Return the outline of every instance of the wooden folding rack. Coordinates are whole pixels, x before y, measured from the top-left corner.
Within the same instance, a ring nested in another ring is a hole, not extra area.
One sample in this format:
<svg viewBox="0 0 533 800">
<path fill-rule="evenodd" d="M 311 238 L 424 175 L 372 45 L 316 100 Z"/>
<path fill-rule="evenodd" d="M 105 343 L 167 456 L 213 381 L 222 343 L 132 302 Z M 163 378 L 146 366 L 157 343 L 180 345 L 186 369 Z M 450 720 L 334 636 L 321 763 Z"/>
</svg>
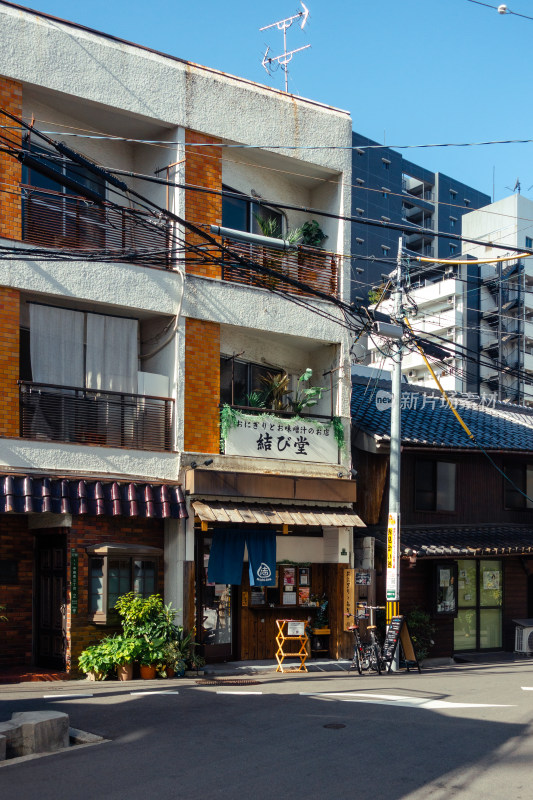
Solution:
<svg viewBox="0 0 533 800">
<path fill-rule="evenodd" d="M 290 620 L 284 619 L 282 620 L 276 620 L 278 631 L 276 638 L 277 647 L 276 658 L 278 665 L 275 671 L 284 673 L 307 672 L 307 668 L 305 664 L 308 654 L 307 650 L 308 638 L 304 627 L 304 634 L 300 636 L 289 636 L 285 633 L 289 622 L 302 622 L 302 620 Z M 298 652 L 284 653 L 284 643 L 288 641 L 295 641 L 300 642 L 300 648 Z M 283 667 L 283 662 L 286 656 L 300 658 L 300 665 L 297 667 Z"/>
</svg>

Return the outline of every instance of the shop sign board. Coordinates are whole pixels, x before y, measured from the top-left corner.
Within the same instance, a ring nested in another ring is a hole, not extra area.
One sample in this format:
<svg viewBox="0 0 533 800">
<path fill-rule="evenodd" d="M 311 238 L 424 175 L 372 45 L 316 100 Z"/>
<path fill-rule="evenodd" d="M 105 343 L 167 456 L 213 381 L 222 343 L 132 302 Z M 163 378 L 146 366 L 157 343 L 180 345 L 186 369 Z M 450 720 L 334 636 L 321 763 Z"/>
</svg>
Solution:
<svg viewBox="0 0 533 800">
<path fill-rule="evenodd" d="M 384 662 L 388 667 L 388 671 L 391 671 L 393 663 L 398 646 L 400 646 L 401 653 L 406 663 L 406 667 L 408 672 L 410 671 L 410 663 L 415 664 L 419 673 L 421 670 L 414 649 L 407 623 L 404 616 L 393 616 L 388 628 L 382 650 L 382 657 Z"/>
<path fill-rule="evenodd" d="M 308 461 L 337 464 L 339 455 L 337 442 L 334 433 L 333 422 L 326 420 L 284 418 L 264 414 L 259 416 L 234 411 L 236 424 L 229 427 L 225 441 L 225 454 L 261 458 L 297 461 Z"/>
<path fill-rule="evenodd" d="M 287 637 L 299 637 L 305 635 L 305 622 L 295 621 L 287 621 Z"/>
<path fill-rule="evenodd" d="M 399 514 L 395 513 L 389 513 L 388 517 L 387 536 L 387 559 L 386 582 L 386 601 L 391 602 L 399 600 Z"/>
<path fill-rule="evenodd" d="M 349 626 L 353 625 L 355 621 L 355 569 L 345 569 L 343 576 L 343 608 L 344 630 L 348 630 Z"/>
<path fill-rule="evenodd" d="M 370 586 L 372 583 L 372 576 L 370 572 L 365 572 L 357 571 L 355 574 L 355 581 L 356 585 L 365 586 Z"/>
</svg>

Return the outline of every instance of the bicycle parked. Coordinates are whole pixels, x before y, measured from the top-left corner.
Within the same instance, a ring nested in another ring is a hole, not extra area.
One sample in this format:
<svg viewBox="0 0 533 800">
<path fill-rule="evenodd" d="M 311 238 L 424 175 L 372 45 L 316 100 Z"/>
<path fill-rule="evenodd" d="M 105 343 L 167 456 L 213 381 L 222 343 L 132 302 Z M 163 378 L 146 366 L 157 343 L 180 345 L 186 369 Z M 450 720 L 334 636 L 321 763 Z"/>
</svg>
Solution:
<svg viewBox="0 0 533 800">
<path fill-rule="evenodd" d="M 364 609 L 363 615 L 345 615 L 354 619 L 354 624 L 347 628 L 354 634 L 354 652 L 351 669 L 357 669 L 360 675 L 364 671 L 372 670 L 377 672 L 379 676 L 384 668 L 382 653 L 382 648 L 376 635 L 376 626 L 374 622 L 374 612 L 385 607 L 369 606 L 365 604 L 358 604 L 358 608 Z M 369 623 L 366 628 L 368 636 L 368 640 L 363 642 L 360 635 L 359 624 L 359 619 L 368 619 Z"/>
</svg>

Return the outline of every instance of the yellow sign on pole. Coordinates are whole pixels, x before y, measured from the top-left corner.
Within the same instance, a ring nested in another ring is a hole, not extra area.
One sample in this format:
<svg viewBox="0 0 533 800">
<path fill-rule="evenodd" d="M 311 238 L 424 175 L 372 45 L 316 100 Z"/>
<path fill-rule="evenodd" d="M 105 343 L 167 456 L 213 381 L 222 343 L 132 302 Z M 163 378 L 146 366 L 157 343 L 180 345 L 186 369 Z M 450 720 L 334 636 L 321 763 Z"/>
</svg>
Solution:
<svg viewBox="0 0 533 800">
<path fill-rule="evenodd" d="M 354 624 L 355 608 L 355 569 L 345 569 L 344 572 L 343 597 L 344 625 L 344 630 L 347 630 L 350 625 Z"/>
<path fill-rule="evenodd" d="M 386 583 L 386 598 L 387 602 L 399 600 L 399 514 L 393 513 L 389 513 L 388 517 L 387 536 L 387 560 Z"/>
</svg>

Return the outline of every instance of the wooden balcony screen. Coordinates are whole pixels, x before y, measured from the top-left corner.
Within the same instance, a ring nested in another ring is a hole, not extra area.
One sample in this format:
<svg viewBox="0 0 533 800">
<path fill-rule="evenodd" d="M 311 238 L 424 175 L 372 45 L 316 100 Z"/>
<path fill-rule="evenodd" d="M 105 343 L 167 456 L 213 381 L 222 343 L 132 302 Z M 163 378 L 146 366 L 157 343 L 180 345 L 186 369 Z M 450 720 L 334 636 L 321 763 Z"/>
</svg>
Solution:
<svg viewBox="0 0 533 800">
<path fill-rule="evenodd" d="M 170 268 L 169 241 L 169 229 L 156 226 L 154 216 L 126 207 L 118 209 L 105 205 L 97 205 L 82 198 L 27 186 L 22 186 L 22 240 L 38 246 L 63 249 L 104 250 L 106 260 L 118 260 L 165 268 Z"/>
<path fill-rule="evenodd" d="M 259 245 L 237 242 L 233 240 L 224 240 L 225 246 L 238 256 L 308 285 L 329 295 L 338 296 L 338 259 L 336 255 L 319 249 L 300 246 L 295 247 L 294 251 L 284 252 L 275 250 Z M 264 275 L 250 267 L 243 267 L 224 252 L 223 256 L 222 279 L 238 283 L 286 291 L 292 294 L 313 297 L 312 293 L 298 287 L 293 286 L 274 276 Z"/>
</svg>

